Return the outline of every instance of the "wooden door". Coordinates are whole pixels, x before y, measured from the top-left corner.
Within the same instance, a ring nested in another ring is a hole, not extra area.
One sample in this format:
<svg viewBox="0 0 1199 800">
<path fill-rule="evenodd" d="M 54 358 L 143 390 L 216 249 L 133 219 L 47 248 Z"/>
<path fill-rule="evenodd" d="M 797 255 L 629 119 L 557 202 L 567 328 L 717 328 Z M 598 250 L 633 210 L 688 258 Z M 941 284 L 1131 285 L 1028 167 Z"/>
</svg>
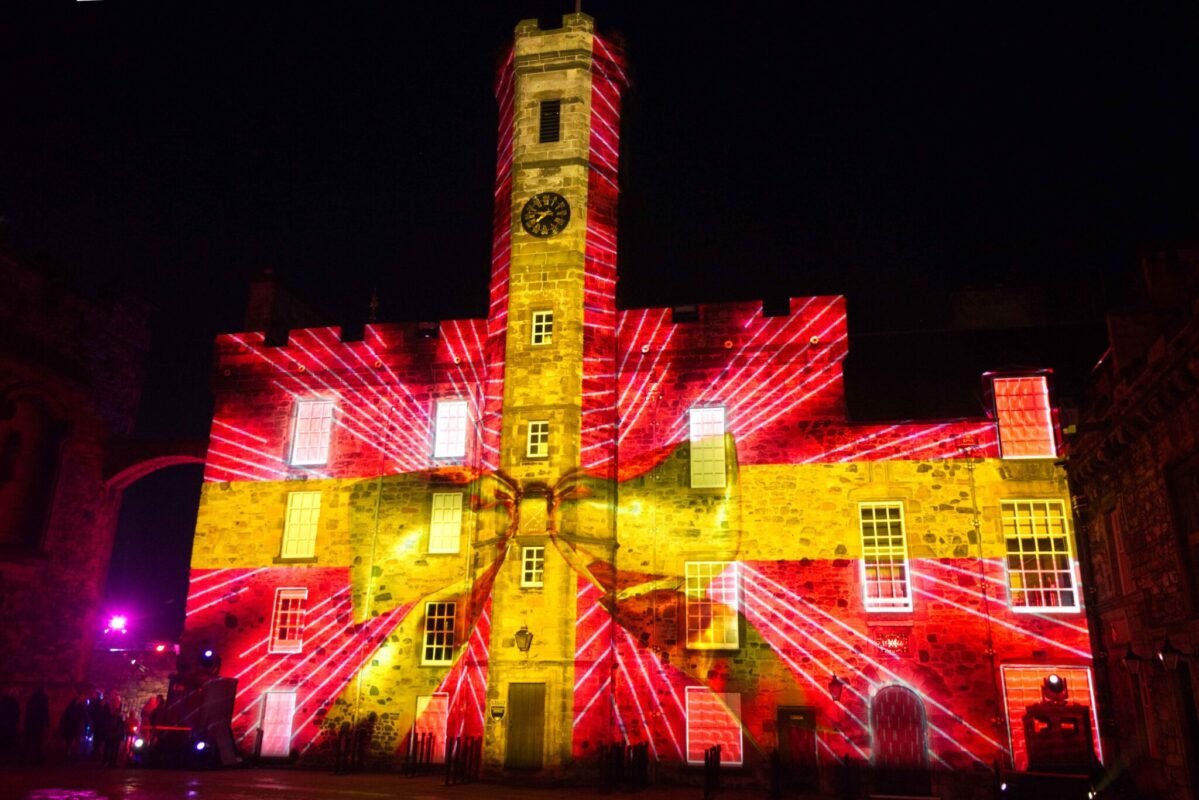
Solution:
<svg viewBox="0 0 1199 800">
<path fill-rule="evenodd" d="M 777 725 L 780 757 L 782 764 L 782 787 L 789 792 L 815 792 L 819 786 L 819 778 L 816 736 L 816 712 L 814 708 L 798 707 L 780 707 L 777 712 Z"/>
<path fill-rule="evenodd" d="M 875 792 L 881 794 L 926 796 L 930 791 L 926 723 L 923 705 L 916 693 L 902 686 L 890 686 L 878 691 L 871 703 L 871 725 L 873 736 L 873 760 L 875 772 Z"/>
<path fill-rule="evenodd" d="M 511 769 L 540 769 L 543 765 L 545 714 L 545 683 L 511 683 L 508 692 L 507 735 L 505 767 Z"/>
</svg>

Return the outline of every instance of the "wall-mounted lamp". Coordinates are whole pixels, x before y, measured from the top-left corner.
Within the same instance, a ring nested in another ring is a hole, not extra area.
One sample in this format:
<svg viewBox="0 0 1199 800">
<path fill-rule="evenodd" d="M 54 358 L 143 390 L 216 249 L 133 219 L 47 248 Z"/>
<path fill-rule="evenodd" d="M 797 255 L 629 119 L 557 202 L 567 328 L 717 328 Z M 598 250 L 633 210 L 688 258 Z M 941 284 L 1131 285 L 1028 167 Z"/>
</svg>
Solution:
<svg viewBox="0 0 1199 800">
<path fill-rule="evenodd" d="M 520 629 L 516 633 L 514 637 L 516 646 L 519 651 L 527 654 L 530 649 L 534 636 L 528 629 L 526 625 L 522 625 Z"/>
<path fill-rule="evenodd" d="M 1139 675 L 1142 664 L 1146 660 L 1137 655 L 1129 643 L 1125 655 L 1121 658 L 1121 662 L 1128 673 L 1135 676 Z"/>
<path fill-rule="evenodd" d="M 505 714 L 505 705 L 501 704 L 493 704 L 490 710 L 492 718 L 496 720 L 502 720 Z"/>
<path fill-rule="evenodd" d="M 1167 636 L 1156 654 L 1158 659 L 1168 671 L 1172 671 L 1176 669 L 1181 658 L 1188 658 L 1191 656 L 1180 651 L 1175 647 Z"/>
<path fill-rule="evenodd" d="M 841 697 L 845 686 L 845 684 L 835 673 L 828 682 L 828 691 L 833 702 L 840 702 Z"/>
</svg>

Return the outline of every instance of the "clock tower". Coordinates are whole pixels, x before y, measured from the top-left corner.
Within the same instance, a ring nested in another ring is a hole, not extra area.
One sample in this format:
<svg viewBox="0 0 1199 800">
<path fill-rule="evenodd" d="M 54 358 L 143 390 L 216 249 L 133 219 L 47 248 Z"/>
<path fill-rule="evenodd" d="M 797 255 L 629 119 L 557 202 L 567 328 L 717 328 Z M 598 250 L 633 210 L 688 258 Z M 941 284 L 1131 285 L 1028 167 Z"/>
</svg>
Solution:
<svg viewBox="0 0 1199 800">
<path fill-rule="evenodd" d="M 620 46 L 596 34 L 591 17 L 580 13 L 564 16 L 561 29 L 542 30 L 534 20 L 517 25 L 514 47 L 496 79 L 499 125 L 489 339 L 492 364 L 502 358 L 502 380 L 490 383 L 486 428 L 491 439 L 490 460 L 514 497 L 513 534 L 506 540 L 492 596 L 489 695 L 491 708 L 506 708 L 503 718 L 490 714 L 484 752 L 487 765 L 511 768 L 561 767 L 570 760 L 574 712 L 576 598 L 581 582 L 595 583 L 591 566 L 612 561 L 615 545 L 612 468 L 616 436 L 615 324 L 617 174 L 620 100 L 626 81 Z"/>
</svg>

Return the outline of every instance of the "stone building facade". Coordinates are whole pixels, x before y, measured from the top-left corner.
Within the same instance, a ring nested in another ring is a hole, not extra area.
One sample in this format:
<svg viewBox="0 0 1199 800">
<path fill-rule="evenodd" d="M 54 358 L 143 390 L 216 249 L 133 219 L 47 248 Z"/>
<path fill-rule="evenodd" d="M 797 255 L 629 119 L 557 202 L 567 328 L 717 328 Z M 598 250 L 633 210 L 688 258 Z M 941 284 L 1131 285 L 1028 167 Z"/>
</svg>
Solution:
<svg viewBox="0 0 1199 800">
<path fill-rule="evenodd" d="M 212 648 L 239 686 L 233 721 L 235 739 L 267 757 L 326 758 L 338 727 L 372 720 L 374 757 L 384 764 L 402 760 L 417 736 L 434 736 L 438 757 L 448 736 L 480 736 L 488 771 L 592 769 L 605 745 L 646 744 L 652 762 L 684 773 L 719 743 L 727 769 L 753 773 L 778 749 L 798 780 L 819 785 L 847 760 L 933 775 L 938 783 L 1029 765 L 1022 718 L 1051 672 L 1067 678 L 1073 703 L 1093 709 L 1090 646 L 1048 375 L 986 375 L 993 415 L 931 422 L 855 423 L 846 412 L 841 368 L 848 351 L 845 299 L 837 296 L 793 298 L 779 309 L 752 303 L 622 310 L 615 307 L 617 166 L 625 60 L 618 44 L 596 33 L 589 17 L 575 13 L 553 31 L 523 22 L 495 86 L 500 110 L 490 314 L 484 319 L 367 326 L 360 340 L 345 340 L 338 328 L 293 329 L 283 344 L 252 331 L 218 338 L 215 410 L 193 556 L 184 659 Z"/>
<path fill-rule="evenodd" d="M 45 685 L 55 713 L 84 678 L 99 622 L 100 605 L 117 522 L 121 492 L 106 483 L 115 445 L 132 435 L 148 343 L 147 308 L 132 300 L 102 302 L 86 299 L 10 259 L 0 256 L 0 403 L 0 619 L 0 691 L 26 695 L 39 685 Z"/>
<path fill-rule="evenodd" d="M 1146 795 L 1176 798 L 1199 798 L 1199 658 L 1199 602 L 1199 249 L 1169 248 L 1147 254 L 1142 261 L 1146 293 L 1138 309 L 1109 316 L 1110 347 L 1095 371 L 1090 394 L 1072 442 L 1068 471 L 1080 505 L 1080 523 L 1089 543 L 1094 576 L 1092 608 L 1100 622 L 1105 657 L 1097 668 L 1112 728 L 1124 732 L 1118 741 L 1121 777 Z"/>
</svg>

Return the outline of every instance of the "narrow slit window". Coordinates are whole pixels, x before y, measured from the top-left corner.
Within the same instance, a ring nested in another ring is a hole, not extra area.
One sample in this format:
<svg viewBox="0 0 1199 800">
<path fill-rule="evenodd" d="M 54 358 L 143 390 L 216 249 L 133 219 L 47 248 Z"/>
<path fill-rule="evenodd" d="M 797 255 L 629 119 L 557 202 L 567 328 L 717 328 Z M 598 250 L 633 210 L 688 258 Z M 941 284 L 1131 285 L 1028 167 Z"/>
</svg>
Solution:
<svg viewBox="0 0 1199 800">
<path fill-rule="evenodd" d="M 561 99 L 540 101 L 539 143 L 551 143 L 560 141 L 561 127 Z"/>
<path fill-rule="evenodd" d="M 882 502 L 877 503 L 863 503 L 859 505 L 859 519 L 863 550 L 862 561 L 864 604 L 867 611 L 912 611 L 912 601 L 908 568 L 907 549 L 902 502 Z"/>
<path fill-rule="evenodd" d="M 304 491 L 288 493 L 283 536 L 279 557 L 286 559 L 294 558 L 299 559 L 314 557 L 321 505 L 321 492 Z"/>
<path fill-rule="evenodd" d="M 549 454 L 549 421 L 531 421 L 528 428 L 527 449 L 527 458 L 546 458 Z"/>
<path fill-rule="evenodd" d="M 720 406 L 691 408 L 689 413 L 691 452 L 691 487 L 696 488 L 723 488 L 726 483 L 726 472 L 724 439 L 725 429 L 725 409 Z"/>
<path fill-rule="evenodd" d="M 533 311 L 532 322 L 532 334 L 531 343 L 536 346 L 544 345 L 548 345 L 552 343 L 553 330 L 553 310 Z"/>
<path fill-rule="evenodd" d="M 454 554 L 460 551 L 463 493 L 433 493 L 432 503 L 428 552 L 434 554 Z"/>
<path fill-rule="evenodd" d="M 465 400 L 454 399 L 438 401 L 436 405 L 434 453 L 434 458 L 461 458 L 465 456 L 466 448 L 467 418 L 467 404 Z"/>
<path fill-rule="evenodd" d="M 290 463 L 297 466 L 326 464 L 328 460 L 333 418 L 334 401 L 324 400 L 298 401 L 295 414 Z"/>
</svg>

